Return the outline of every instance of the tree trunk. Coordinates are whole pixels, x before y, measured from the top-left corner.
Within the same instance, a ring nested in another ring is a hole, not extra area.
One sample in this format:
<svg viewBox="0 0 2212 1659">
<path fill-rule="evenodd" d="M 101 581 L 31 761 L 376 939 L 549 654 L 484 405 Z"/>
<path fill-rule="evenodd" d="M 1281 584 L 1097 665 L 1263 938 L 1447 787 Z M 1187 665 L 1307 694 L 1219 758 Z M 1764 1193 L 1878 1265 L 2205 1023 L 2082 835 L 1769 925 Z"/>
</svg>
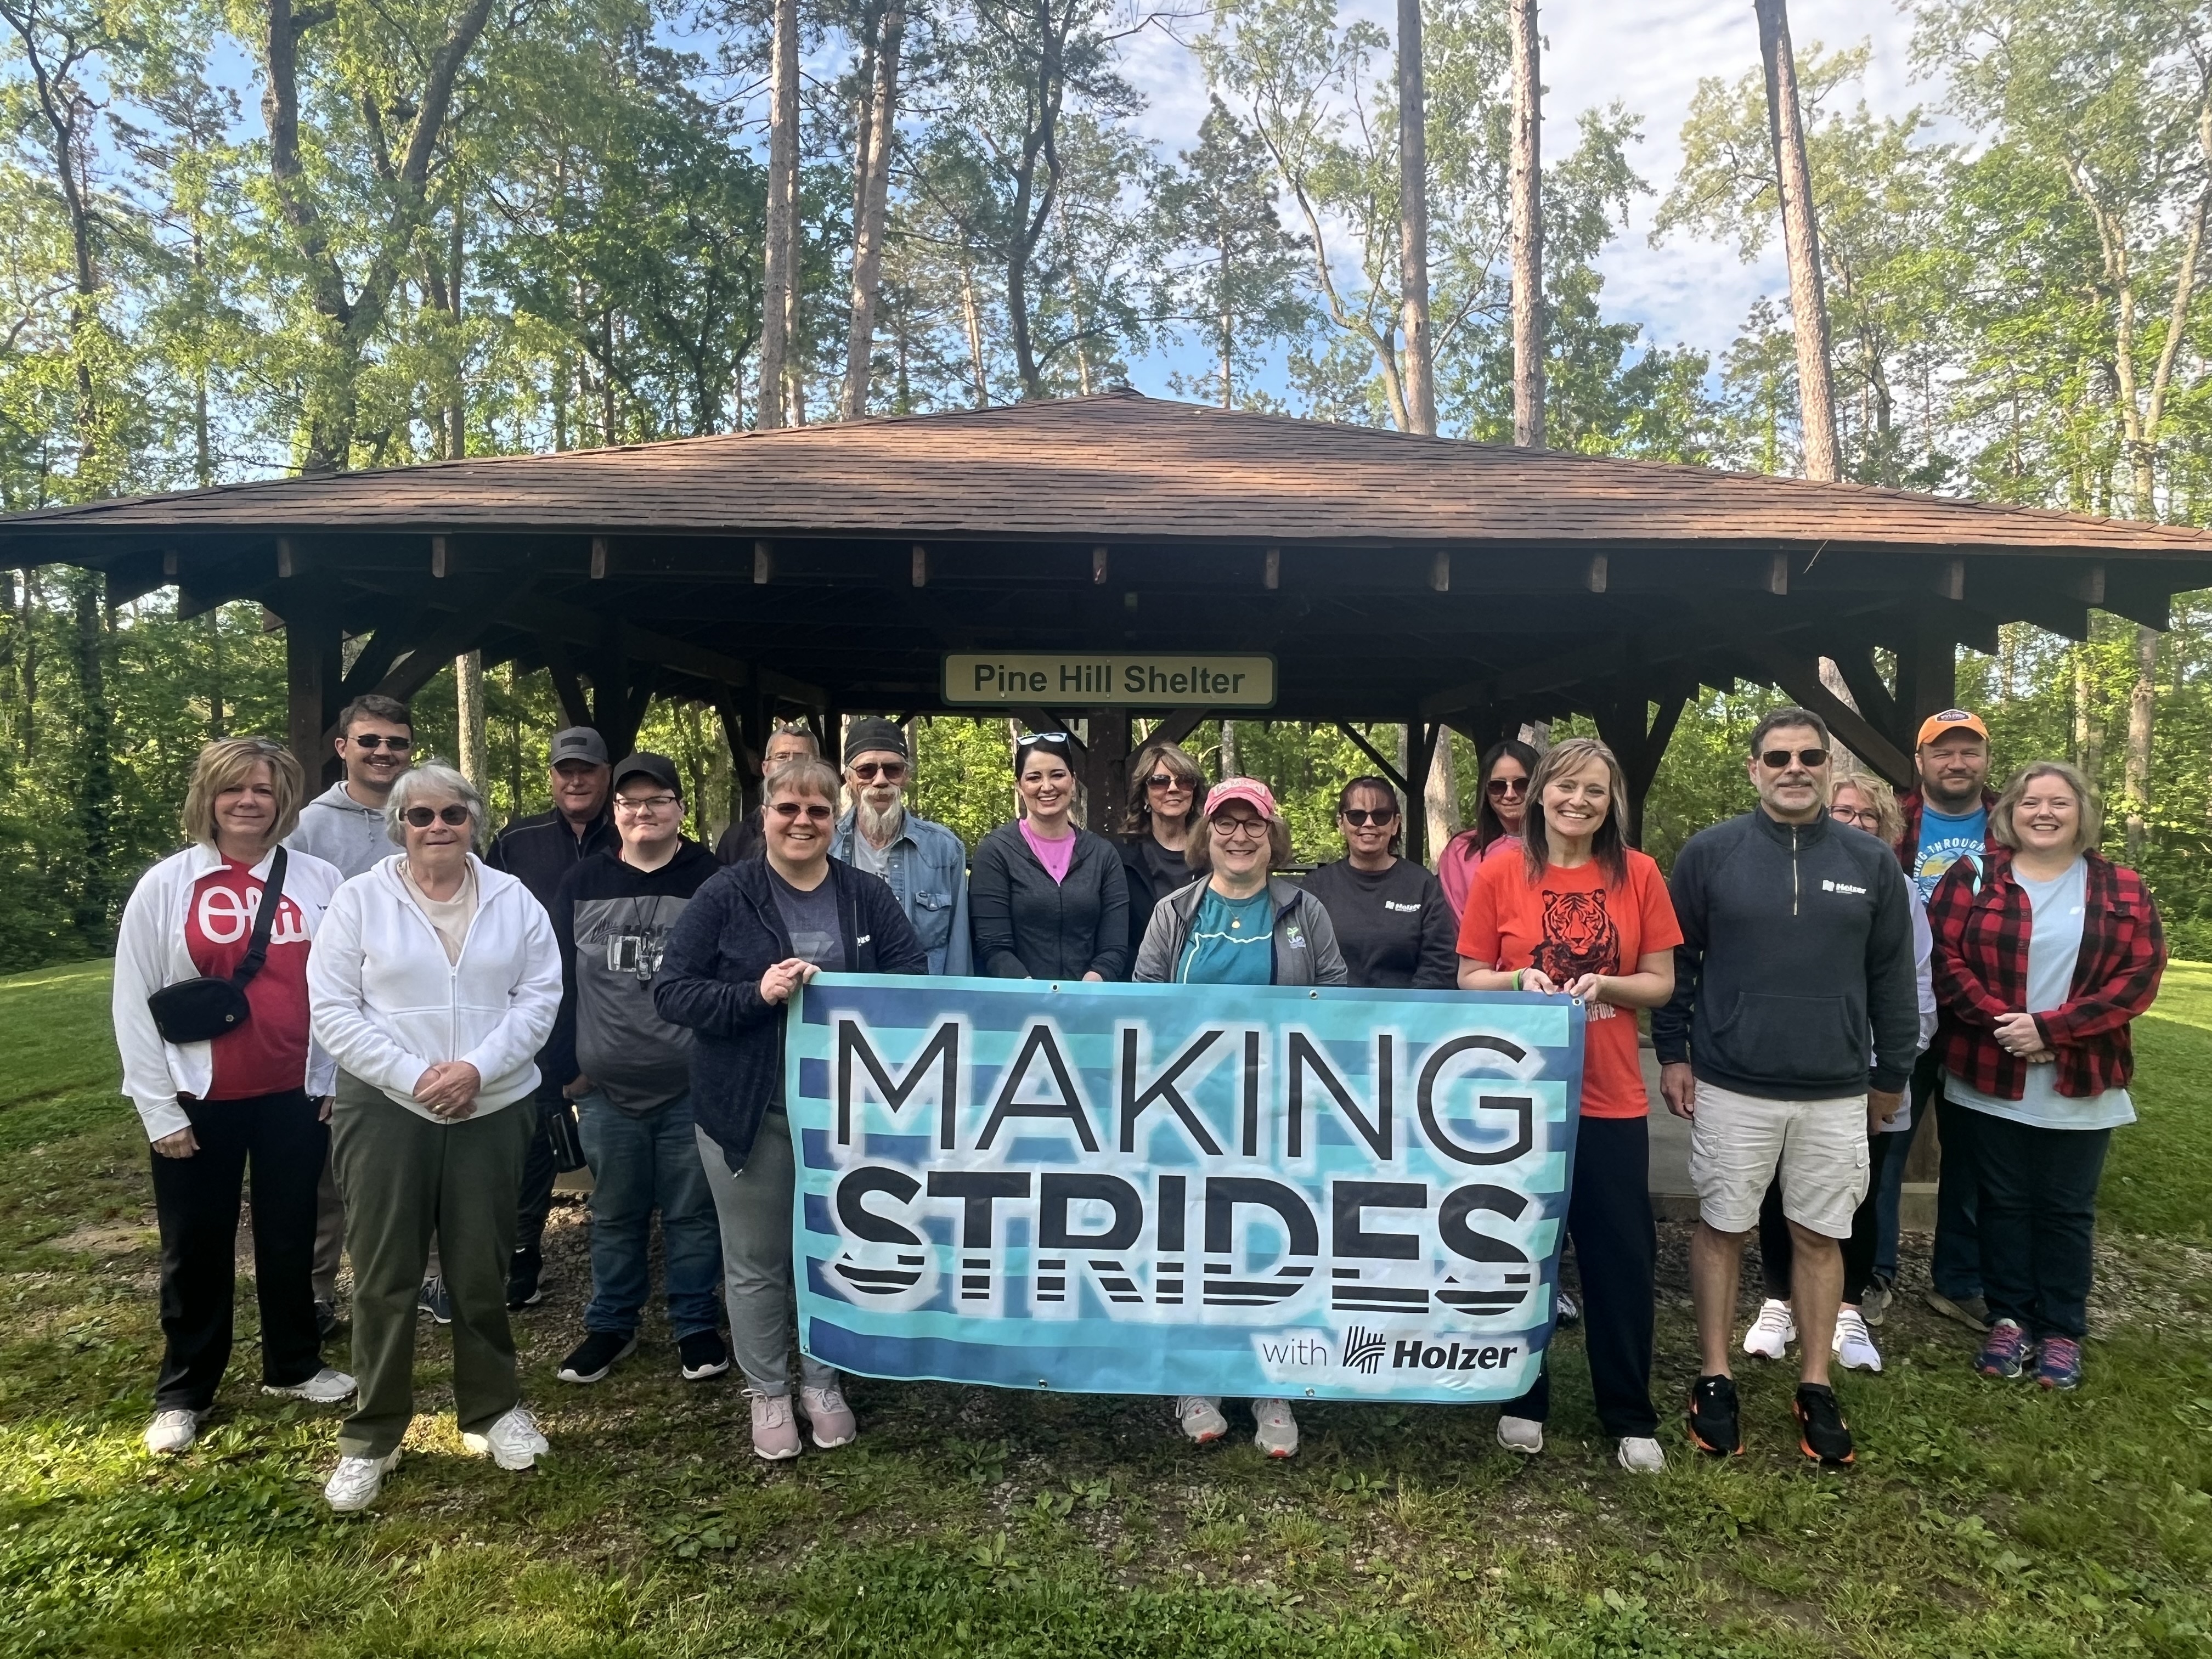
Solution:
<svg viewBox="0 0 2212 1659">
<path fill-rule="evenodd" d="M 1423 64 L 1421 0 L 1398 0 L 1399 150 L 1401 175 L 1401 269 L 1407 430 L 1432 436 L 1437 430 L 1429 290 L 1425 147 L 1425 106 Z"/>
<path fill-rule="evenodd" d="M 1224 779 L 1241 775 L 1235 721 L 1224 719 L 1221 723 L 1219 745 L 1220 775 Z"/>
<path fill-rule="evenodd" d="M 1537 0 L 1511 0 L 1510 13 L 1513 66 L 1512 143 L 1510 168 L 1514 443 L 1517 446 L 1539 449 L 1545 446 L 1547 392 L 1543 289 L 1543 226 L 1541 197 L 1541 79 Z"/>
<path fill-rule="evenodd" d="M 481 650 L 465 653 L 454 659 L 454 678 L 456 689 L 459 769 L 481 793 L 488 794 L 489 785 L 484 675 Z"/>
<path fill-rule="evenodd" d="M 208 739 L 213 742 L 227 736 L 227 721 L 224 645 L 222 626 L 222 609 L 218 605 L 205 612 L 209 648 L 208 718 Z"/>
<path fill-rule="evenodd" d="M 895 129 L 897 75 L 906 15 L 902 0 L 890 0 L 882 21 L 880 42 L 875 55 L 875 78 L 864 144 L 862 179 L 855 198 L 858 211 L 846 378 L 842 413 L 849 421 L 866 414 L 887 211 L 888 178 Z"/>
<path fill-rule="evenodd" d="M 972 273 L 963 259 L 961 270 L 961 293 L 963 319 L 975 392 L 975 406 L 979 409 L 988 406 L 989 399 L 987 370 L 978 306 L 975 296 Z"/>
<path fill-rule="evenodd" d="M 2086 644 L 2076 644 L 2070 648 L 2072 675 L 2072 717 L 2070 759 L 2082 771 L 2094 789 L 2098 781 L 2091 771 L 2091 748 L 2090 728 L 2092 718 L 2089 648 Z"/>
<path fill-rule="evenodd" d="M 2137 674 L 2130 695 L 2125 771 L 2126 817 L 2125 820 L 2126 856 L 2131 866 L 2139 863 L 2147 840 L 2147 816 L 2149 805 L 2156 661 L 2160 634 L 2155 629 L 2138 624 L 2136 634 Z"/>
<path fill-rule="evenodd" d="M 466 457 L 466 406 L 465 386 L 465 343 L 462 335 L 465 223 L 457 176 L 453 192 L 448 267 L 448 319 L 452 332 L 452 381 L 447 450 L 449 459 Z"/>
<path fill-rule="evenodd" d="M 1427 833 L 1426 846 L 1431 855 L 1440 851 L 1461 829 L 1454 763 L 1454 733 L 1450 728 L 1439 724 L 1423 791 Z"/>
<path fill-rule="evenodd" d="M 1770 131 L 1784 234 L 1797 363 L 1805 476 L 1815 480 L 1835 480 L 1841 477 L 1841 459 L 1836 429 L 1829 331 L 1818 246 L 1817 228 L 1786 0 L 1754 0 L 1765 71 Z"/>
<path fill-rule="evenodd" d="M 798 147 L 799 76 L 797 0 L 775 0 L 770 84 L 769 149 L 763 278 L 758 427 L 770 428 L 785 426 L 786 382 L 790 358 L 790 324 L 797 292 L 795 194 Z"/>
</svg>

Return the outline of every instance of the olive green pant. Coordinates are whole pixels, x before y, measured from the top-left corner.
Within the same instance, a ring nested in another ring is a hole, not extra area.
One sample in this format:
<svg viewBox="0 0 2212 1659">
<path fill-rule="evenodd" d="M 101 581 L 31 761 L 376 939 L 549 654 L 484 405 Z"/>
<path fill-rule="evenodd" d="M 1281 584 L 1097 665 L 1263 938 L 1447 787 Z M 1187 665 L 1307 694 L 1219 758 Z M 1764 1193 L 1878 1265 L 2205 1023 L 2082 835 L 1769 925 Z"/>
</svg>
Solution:
<svg viewBox="0 0 2212 1659">
<path fill-rule="evenodd" d="M 379 1089 L 341 1072 L 331 1123 L 334 1164 L 346 1212 L 346 1243 L 354 1267 L 352 1359 L 359 1386 L 357 1409 L 342 1424 L 337 1442 L 343 1455 L 382 1457 L 398 1447 L 411 1420 L 418 1297 L 434 1237 L 439 1241 L 444 1280 L 452 1300 L 455 1418 L 463 1432 L 481 1432 L 520 1401 L 516 1358 L 506 1305 L 507 1269 L 517 1226 L 517 1198 L 538 1115 L 530 1099 L 452 1123 L 434 1122 L 392 1101 Z"/>
</svg>

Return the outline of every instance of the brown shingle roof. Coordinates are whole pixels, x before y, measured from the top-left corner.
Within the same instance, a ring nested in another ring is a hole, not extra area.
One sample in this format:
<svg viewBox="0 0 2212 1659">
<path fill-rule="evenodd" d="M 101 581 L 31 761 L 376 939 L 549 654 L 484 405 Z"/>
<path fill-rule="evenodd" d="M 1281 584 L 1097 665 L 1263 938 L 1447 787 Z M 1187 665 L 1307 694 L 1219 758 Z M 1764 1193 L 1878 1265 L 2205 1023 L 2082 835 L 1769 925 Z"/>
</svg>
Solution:
<svg viewBox="0 0 2212 1659">
<path fill-rule="evenodd" d="M 1083 398 L 538 456 L 483 459 L 333 476 L 277 479 L 33 512 L 0 520 L 0 544 L 21 547 L 49 528 L 99 532 L 524 531 L 1014 539 L 1340 544 L 1374 543 L 1834 545 L 2206 556 L 2212 538 L 2201 532 L 1877 489 L 1499 447 L 1160 401 L 1123 392 Z"/>
</svg>

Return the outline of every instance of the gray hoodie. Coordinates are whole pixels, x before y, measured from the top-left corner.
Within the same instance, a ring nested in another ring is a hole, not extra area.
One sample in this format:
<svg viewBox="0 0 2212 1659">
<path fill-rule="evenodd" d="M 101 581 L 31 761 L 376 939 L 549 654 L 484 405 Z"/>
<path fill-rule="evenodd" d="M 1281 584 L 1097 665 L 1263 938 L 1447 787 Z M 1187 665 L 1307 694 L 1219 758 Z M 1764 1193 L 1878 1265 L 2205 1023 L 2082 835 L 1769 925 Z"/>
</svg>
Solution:
<svg viewBox="0 0 2212 1659">
<path fill-rule="evenodd" d="M 352 799 L 341 781 L 303 807 L 298 826 L 284 844 L 291 849 L 312 854 L 336 866 L 347 879 L 364 873 L 395 850 L 389 836 L 384 807 L 364 805 Z"/>
</svg>

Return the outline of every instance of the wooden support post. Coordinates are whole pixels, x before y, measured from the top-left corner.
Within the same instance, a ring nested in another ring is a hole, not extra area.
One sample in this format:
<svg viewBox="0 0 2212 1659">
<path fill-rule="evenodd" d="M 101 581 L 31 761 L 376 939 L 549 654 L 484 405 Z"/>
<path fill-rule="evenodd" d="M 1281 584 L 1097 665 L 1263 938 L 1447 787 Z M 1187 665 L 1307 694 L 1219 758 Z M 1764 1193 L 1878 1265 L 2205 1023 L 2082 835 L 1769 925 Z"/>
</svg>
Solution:
<svg viewBox="0 0 2212 1659">
<path fill-rule="evenodd" d="M 1088 711 L 1089 741 L 1081 757 L 1083 781 L 1090 797 L 1086 823 L 1094 832 L 1109 836 L 1120 834 L 1127 827 L 1127 769 L 1131 749 L 1131 722 L 1127 708 L 1098 708 Z"/>
<path fill-rule="evenodd" d="M 1956 705 L 1956 641 L 1948 630 L 1930 618 L 1916 616 L 1906 618 L 1905 635 L 1898 649 L 1898 684 L 1896 701 L 1902 748 L 1909 753 L 1919 724 L 1931 714 Z"/>
<path fill-rule="evenodd" d="M 336 698 L 343 685 L 342 639 L 335 611 L 313 592 L 288 593 L 284 597 L 288 697 L 288 744 L 303 769 L 310 794 L 318 793 L 337 776 L 340 763 L 325 736 L 338 712 Z"/>
<path fill-rule="evenodd" d="M 1427 862 L 1425 792 L 1435 741 L 1444 728 L 1441 724 L 1424 722 L 1416 716 L 1407 721 L 1407 762 L 1405 775 L 1407 795 L 1404 821 L 1404 856 L 1417 865 Z"/>
</svg>

